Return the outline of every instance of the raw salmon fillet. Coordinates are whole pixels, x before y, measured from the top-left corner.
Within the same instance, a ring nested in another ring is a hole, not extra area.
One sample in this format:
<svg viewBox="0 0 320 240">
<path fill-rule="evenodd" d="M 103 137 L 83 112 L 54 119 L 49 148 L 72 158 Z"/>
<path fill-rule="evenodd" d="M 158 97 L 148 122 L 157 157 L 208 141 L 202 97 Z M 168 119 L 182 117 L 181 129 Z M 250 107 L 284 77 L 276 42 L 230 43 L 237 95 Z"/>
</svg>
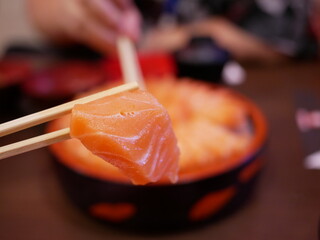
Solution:
<svg viewBox="0 0 320 240">
<path fill-rule="evenodd" d="M 70 129 L 70 133 L 71 137 L 79 139 L 85 147 L 95 154 L 118 168 L 131 179 L 134 184 L 144 184 L 161 180 L 168 179 L 172 182 L 176 182 L 178 177 L 178 162 L 180 153 L 177 145 L 177 141 L 171 125 L 171 121 L 166 109 L 147 91 L 139 90 L 129 91 L 100 99 L 86 104 L 78 104 L 74 106 L 71 116 Z"/>
</svg>

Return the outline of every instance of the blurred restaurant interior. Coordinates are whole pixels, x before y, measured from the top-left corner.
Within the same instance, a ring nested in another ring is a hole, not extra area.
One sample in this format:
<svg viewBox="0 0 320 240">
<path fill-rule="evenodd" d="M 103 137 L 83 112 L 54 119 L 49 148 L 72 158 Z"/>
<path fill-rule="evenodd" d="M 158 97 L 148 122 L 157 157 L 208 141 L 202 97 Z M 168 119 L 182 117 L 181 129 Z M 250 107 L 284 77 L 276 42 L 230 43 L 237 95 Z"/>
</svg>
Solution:
<svg viewBox="0 0 320 240">
<path fill-rule="evenodd" d="M 168 110 L 180 149 L 179 180 L 174 184 L 158 182 L 140 186 L 134 185 L 99 158 L 92 156 L 73 139 L 59 145 L 41 148 L 0 160 L 0 239 L 78 239 L 185 239 L 255 240 L 262 239 L 320 239 L 320 139 L 320 0 L 115 0 L 0 0 L 0 124 L 62 104 L 87 93 L 114 86 L 124 78 L 117 50 L 117 39 L 124 35 L 134 44 L 140 69 L 147 88 Z M 62 118 L 1 137 L 0 146 L 30 138 L 61 127 L 68 127 L 68 118 Z"/>
</svg>

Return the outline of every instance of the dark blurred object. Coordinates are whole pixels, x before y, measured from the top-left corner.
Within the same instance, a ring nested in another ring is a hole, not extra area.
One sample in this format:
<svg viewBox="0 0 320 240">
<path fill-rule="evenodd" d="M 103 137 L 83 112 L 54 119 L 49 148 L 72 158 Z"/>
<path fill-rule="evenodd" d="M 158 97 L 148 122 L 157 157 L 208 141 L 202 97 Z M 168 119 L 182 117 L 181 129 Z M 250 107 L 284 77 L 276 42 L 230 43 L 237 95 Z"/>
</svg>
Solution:
<svg viewBox="0 0 320 240">
<path fill-rule="evenodd" d="M 136 0 L 134 1 L 139 10 L 142 15 L 144 21 L 143 22 L 143 23 L 145 26 L 146 27 L 150 26 L 155 25 L 158 21 L 163 12 L 163 8 L 162 3 L 161 1 L 155 1 L 151 0 L 147 1 L 143 0 Z"/>
<path fill-rule="evenodd" d="M 78 44 L 64 46 L 50 45 L 36 45 L 17 44 L 13 44 L 7 48 L 4 55 L 7 56 L 18 56 L 32 60 L 32 58 L 40 57 L 45 58 L 64 60 L 71 59 L 77 59 L 96 60 L 101 59 L 102 55 L 83 45 L 76 45 Z"/>
<path fill-rule="evenodd" d="M 0 108 L 0 122 L 3 122 L 11 120 L 14 118 L 22 116 L 20 106 L 21 94 L 20 89 L 18 85 L 14 85 L 9 87 L 4 88 L 0 88 L 0 103 L 1 101 Z"/>
<path fill-rule="evenodd" d="M 11 118 L 20 116 L 20 110 L 19 105 L 21 98 L 21 94 L 19 85 L 32 73 L 32 67 L 29 62 L 19 58 L 10 57 L 6 57 L 0 60 L 0 103 L 1 101 L 0 107 L 1 121 L 8 120 Z"/>
<path fill-rule="evenodd" d="M 188 77 L 196 79 L 219 83 L 221 82 L 221 75 L 224 65 L 228 62 L 230 58 L 230 54 L 225 50 L 216 45 L 212 39 L 212 38 L 204 36 L 205 37 L 199 36 L 201 37 L 193 37 L 190 41 L 188 45 L 184 48 L 174 53 L 175 58 L 177 65 L 178 73 L 178 77 Z"/>
<path fill-rule="evenodd" d="M 310 24 L 310 31 L 313 36 L 315 36 L 316 41 L 317 39 L 317 43 L 318 47 L 320 44 L 320 1 L 314 1 L 313 3 L 313 7 L 311 11 Z M 316 48 L 318 59 L 320 56 L 319 47 L 318 48 Z M 320 237 L 319 238 L 320 240 Z"/>
</svg>

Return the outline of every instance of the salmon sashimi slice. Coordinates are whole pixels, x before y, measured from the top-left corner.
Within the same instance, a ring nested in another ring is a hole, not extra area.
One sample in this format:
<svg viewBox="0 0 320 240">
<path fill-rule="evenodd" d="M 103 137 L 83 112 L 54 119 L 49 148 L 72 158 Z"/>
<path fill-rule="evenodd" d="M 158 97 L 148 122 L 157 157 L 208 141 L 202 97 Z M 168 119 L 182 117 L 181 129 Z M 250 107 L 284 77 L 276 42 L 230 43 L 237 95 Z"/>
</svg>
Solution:
<svg viewBox="0 0 320 240">
<path fill-rule="evenodd" d="M 142 90 L 136 90 L 134 91 L 128 91 L 107 97 L 88 103 L 75 105 L 72 111 L 70 125 L 70 133 L 71 137 L 79 139 L 85 147 L 95 154 L 118 168 L 126 175 L 130 178 L 133 183 L 140 185 L 165 179 L 169 180 L 173 183 L 177 181 L 178 177 L 178 163 L 180 152 L 177 144 L 177 140 L 172 128 L 171 120 L 166 109 L 149 92 Z"/>
</svg>

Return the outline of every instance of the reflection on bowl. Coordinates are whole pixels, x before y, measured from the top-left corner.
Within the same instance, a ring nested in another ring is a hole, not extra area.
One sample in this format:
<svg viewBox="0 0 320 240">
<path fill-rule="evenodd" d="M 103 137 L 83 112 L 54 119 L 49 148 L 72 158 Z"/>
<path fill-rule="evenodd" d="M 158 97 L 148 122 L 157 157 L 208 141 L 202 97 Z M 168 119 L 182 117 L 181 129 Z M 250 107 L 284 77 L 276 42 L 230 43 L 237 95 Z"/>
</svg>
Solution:
<svg viewBox="0 0 320 240">
<path fill-rule="evenodd" d="M 67 194 L 76 206 L 95 218 L 121 228 L 145 232 L 175 230 L 193 227 L 227 215 L 240 206 L 247 197 L 253 188 L 256 177 L 262 166 L 260 155 L 266 136 L 266 122 L 260 110 L 250 101 L 234 92 L 218 86 L 185 80 L 176 81 L 171 79 L 165 80 L 148 81 L 148 88 L 167 109 L 171 117 L 174 130 L 177 136 L 181 153 L 179 179 L 178 184 L 170 184 L 164 181 L 144 186 L 135 186 L 119 171 L 84 148 L 79 141 L 74 139 L 53 145 L 51 149 L 56 161 L 58 175 Z M 50 131 L 68 126 L 68 116 L 53 122 L 49 126 Z"/>
</svg>

